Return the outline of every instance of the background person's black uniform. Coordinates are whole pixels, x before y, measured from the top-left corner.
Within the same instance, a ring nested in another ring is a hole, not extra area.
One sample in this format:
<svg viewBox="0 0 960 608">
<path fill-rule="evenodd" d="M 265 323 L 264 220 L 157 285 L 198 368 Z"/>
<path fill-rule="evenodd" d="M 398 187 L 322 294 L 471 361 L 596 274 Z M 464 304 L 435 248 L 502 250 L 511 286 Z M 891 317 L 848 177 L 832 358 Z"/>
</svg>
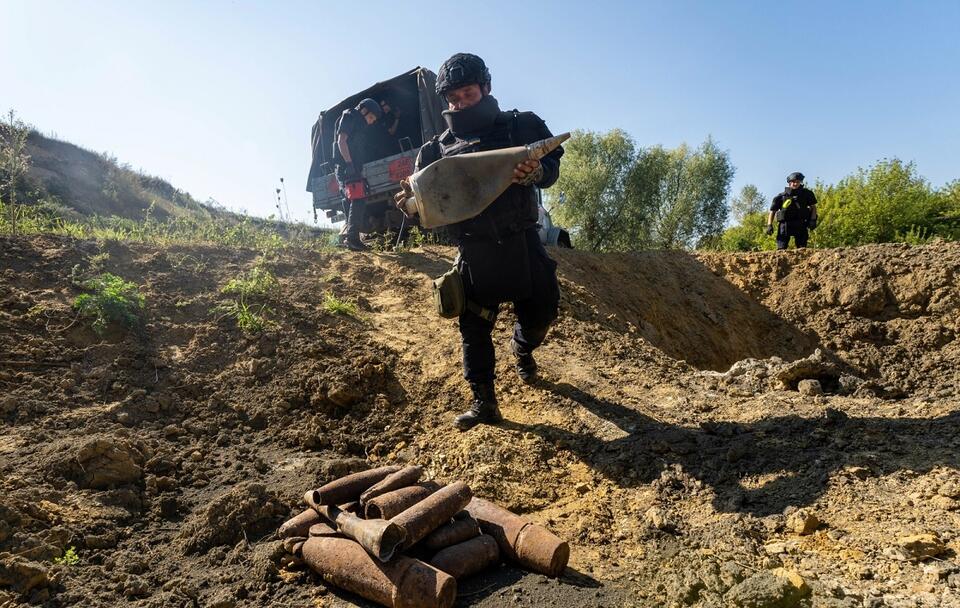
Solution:
<svg viewBox="0 0 960 608">
<path fill-rule="evenodd" d="M 558 315 L 559 288 L 556 276 L 556 264 L 547 254 L 537 234 L 538 212 L 537 193 L 533 185 L 513 184 L 479 216 L 448 227 L 449 233 L 459 247 L 460 266 L 467 298 L 483 307 L 496 311 L 500 303 L 513 302 L 517 320 L 514 330 L 514 352 L 518 359 L 526 356 L 533 363 L 532 353 L 543 341 L 551 324 Z M 536 114 L 529 112 L 501 112 L 494 97 L 487 95 L 478 104 L 465 110 L 443 113 L 451 128 L 422 146 L 417 161 L 417 171 L 442 157 L 527 144 L 553 136 L 545 124 Z M 478 400 L 489 399 L 494 401 L 495 352 L 491 334 L 495 323 L 469 311 L 458 318 L 462 338 L 464 375 Z M 543 188 L 551 186 L 559 176 L 562 146 L 540 160 L 543 173 L 535 185 Z"/>
<path fill-rule="evenodd" d="M 811 208 L 818 203 L 813 192 L 802 186 L 796 189 L 787 188 L 781 193 L 775 196 L 770 207 L 770 211 L 775 212 L 784 209 L 784 220 L 779 222 L 776 236 L 777 250 L 787 249 L 791 237 L 793 237 L 797 247 L 806 247 L 809 235 L 808 227 L 811 216 Z"/>
<path fill-rule="evenodd" d="M 333 156 L 335 164 L 335 174 L 342 192 L 345 184 L 362 179 L 362 168 L 365 163 L 373 159 L 371 155 L 378 129 L 377 124 L 368 125 L 358 109 L 352 108 L 344 111 L 337 122 L 333 143 Z M 361 200 L 351 201 L 344 196 L 346 218 L 344 233 L 350 238 L 359 239 L 359 233 L 365 220 L 365 202 Z M 347 134 L 347 142 L 352 162 L 346 162 L 339 149 L 338 143 L 340 134 Z"/>
</svg>

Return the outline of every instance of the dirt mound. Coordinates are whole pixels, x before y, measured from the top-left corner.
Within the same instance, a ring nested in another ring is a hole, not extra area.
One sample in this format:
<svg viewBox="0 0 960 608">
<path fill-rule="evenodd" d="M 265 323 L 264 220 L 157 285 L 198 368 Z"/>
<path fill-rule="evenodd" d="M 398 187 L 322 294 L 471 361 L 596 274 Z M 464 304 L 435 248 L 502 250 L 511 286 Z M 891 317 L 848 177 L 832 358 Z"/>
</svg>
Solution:
<svg viewBox="0 0 960 608">
<path fill-rule="evenodd" d="M 705 255 L 697 256 L 707 266 L 765 306 L 773 313 L 807 334 L 815 335 L 817 342 L 834 352 L 843 360 L 879 382 L 892 394 L 910 394 L 919 392 L 944 398 L 954 396 L 960 377 L 960 314 L 960 244 L 942 244 L 923 247 L 900 245 L 868 246 L 852 249 L 792 251 L 779 254 Z"/>
<path fill-rule="evenodd" d="M 279 522 L 299 511 L 302 491 L 333 478 L 377 464 L 419 464 L 430 479 L 467 481 L 475 493 L 524 514 L 572 542 L 571 568 L 557 581 L 505 566 L 461 586 L 458 606 L 795 605 L 945 605 L 959 601 L 960 412 L 954 399 L 958 365 L 958 245 L 727 255 L 693 255 L 675 252 L 612 256 L 557 250 L 563 290 L 560 320 L 537 356 L 545 378 L 535 387 L 516 379 L 508 349 L 512 315 L 503 314 L 495 330 L 503 425 L 453 433 L 450 419 L 466 402 L 456 324 L 433 315 L 428 281 L 448 268 L 454 251 L 431 247 L 400 253 L 279 252 L 265 257 L 246 250 L 91 243 L 51 237 L 0 240 L 0 605 L 87 606 L 357 606 L 358 598 L 332 591 L 310 573 L 280 567 L 281 547 L 271 536 Z M 76 272 L 109 272 L 140 285 L 147 304 L 139 328 L 99 336 L 72 310 Z M 219 289 L 257 264 L 277 276 L 279 290 L 257 302 L 267 320 L 263 333 L 246 336 L 217 306 L 229 299 Z M 338 314 L 322 304 L 331 298 L 356 304 L 357 314 Z"/>
</svg>

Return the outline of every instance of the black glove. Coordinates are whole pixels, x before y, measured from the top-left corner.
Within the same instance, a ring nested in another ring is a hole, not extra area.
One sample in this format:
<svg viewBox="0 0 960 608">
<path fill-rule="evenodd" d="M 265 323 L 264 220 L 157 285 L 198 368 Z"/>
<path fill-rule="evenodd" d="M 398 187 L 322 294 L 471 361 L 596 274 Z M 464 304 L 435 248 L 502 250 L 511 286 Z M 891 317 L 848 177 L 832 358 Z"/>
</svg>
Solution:
<svg viewBox="0 0 960 608">
<path fill-rule="evenodd" d="M 765 234 L 769 236 L 773 234 L 774 230 L 773 226 L 772 224 L 768 224 L 766 225 Z"/>
<path fill-rule="evenodd" d="M 810 230 L 814 230 L 817 226 L 818 222 L 816 217 L 813 217 L 808 220 L 807 225 L 808 229 Z"/>
</svg>

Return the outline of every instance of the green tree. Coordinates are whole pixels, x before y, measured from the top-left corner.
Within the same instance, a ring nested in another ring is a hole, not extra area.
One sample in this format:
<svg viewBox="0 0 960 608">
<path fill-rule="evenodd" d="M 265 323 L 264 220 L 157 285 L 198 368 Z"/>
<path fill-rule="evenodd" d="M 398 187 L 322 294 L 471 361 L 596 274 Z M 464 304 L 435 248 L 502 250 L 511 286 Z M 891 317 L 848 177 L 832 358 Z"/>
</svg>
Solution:
<svg viewBox="0 0 960 608">
<path fill-rule="evenodd" d="M 739 193 L 732 198 L 730 206 L 731 210 L 731 214 L 735 222 L 742 223 L 747 215 L 753 213 L 763 213 L 768 207 L 768 201 L 755 185 L 751 184 L 744 185 Z"/>
<path fill-rule="evenodd" d="M 560 179 L 552 192 L 562 192 L 563 196 L 550 196 L 551 211 L 559 222 L 570 229 L 577 247 L 599 251 L 626 251 L 651 248 L 692 247 L 705 239 L 719 237 L 729 211 L 726 200 L 734 170 L 727 152 L 720 149 L 711 138 L 693 151 L 684 144 L 674 150 L 658 146 L 639 150 L 630 136 L 620 129 L 602 134 L 577 130 L 565 147 Z"/>
<path fill-rule="evenodd" d="M 29 169 L 30 156 L 26 152 L 26 146 L 30 128 L 17 118 L 15 112 L 11 109 L 8 113 L 5 120 L 0 121 L 0 204 L 5 199 L 9 215 L 8 220 L 12 233 L 17 234 L 17 226 L 18 210 L 16 197 L 18 187 Z"/>
<path fill-rule="evenodd" d="M 861 168 L 835 185 L 826 186 L 817 184 L 819 226 L 812 236 L 810 244 L 820 247 L 852 246 L 861 244 L 906 241 L 922 241 L 937 235 L 945 228 L 942 223 L 949 211 L 948 196 L 935 191 L 925 179 L 919 175 L 914 164 L 895 159 L 883 159 L 867 169 Z"/>
<path fill-rule="evenodd" d="M 914 164 L 895 159 L 882 160 L 865 169 L 861 168 L 832 186 L 818 183 L 813 187 L 818 199 L 818 227 L 811 235 L 810 245 L 818 247 L 852 246 L 870 243 L 897 242 L 920 243 L 936 238 L 951 240 L 960 240 L 960 180 L 953 181 L 937 191 L 919 174 Z M 744 214 L 739 225 L 726 230 L 716 245 L 724 250 L 758 250 L 774 248 L 774 240 L 761 232 L 765 213 Z"/>
</svg>

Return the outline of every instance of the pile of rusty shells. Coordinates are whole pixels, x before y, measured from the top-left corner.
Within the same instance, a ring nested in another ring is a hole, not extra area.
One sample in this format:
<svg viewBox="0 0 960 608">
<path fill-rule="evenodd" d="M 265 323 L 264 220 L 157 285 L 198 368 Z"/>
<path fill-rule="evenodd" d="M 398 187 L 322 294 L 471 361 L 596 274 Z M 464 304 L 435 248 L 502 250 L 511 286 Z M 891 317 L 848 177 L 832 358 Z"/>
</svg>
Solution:
<svg viewBox="0 0 960 608">
<path fill-rule="evenodd" d="M 563 573 L 569 558 L 569 545 L 543 527 L 533 523 L 489 501 L 474 496 L 466 484 L 458 481 L 443 486 L 433 481 L 421 481 L 421 467 L 384 466 L 341 477 L 303 495 L 308 508 L 282 525 L 277 532 L 294 563 L 304 563 L 332 584 L 388 607 L 450 608 L 457 597 L 457 581 L 499 563 L 504 557 L 530 570 L 554 577 Z"/>
</svg>

